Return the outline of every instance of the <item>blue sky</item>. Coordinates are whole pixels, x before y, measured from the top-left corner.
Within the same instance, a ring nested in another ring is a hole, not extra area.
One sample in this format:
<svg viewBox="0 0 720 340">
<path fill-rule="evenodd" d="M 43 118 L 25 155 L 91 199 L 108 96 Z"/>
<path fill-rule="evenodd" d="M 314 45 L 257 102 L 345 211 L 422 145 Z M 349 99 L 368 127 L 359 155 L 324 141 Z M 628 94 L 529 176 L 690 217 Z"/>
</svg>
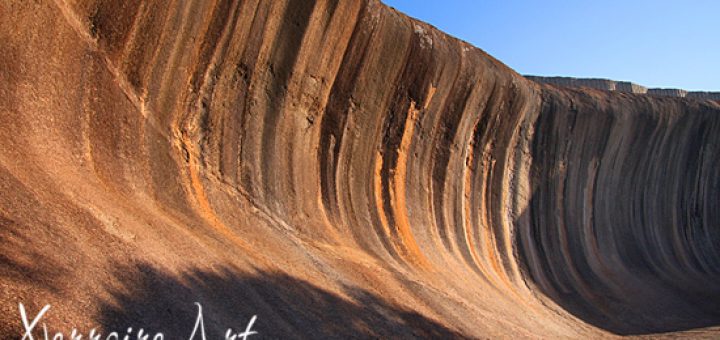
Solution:
<svg viewBox="0 0 720 340">
<path fill-rule="evenodd" d="M 452 35 L 467 41 L 489 53 L 522 74 L 594 77 L 631 81 L 645 86 L 720 91 L 720 0 L 493 0 L 382 0 L 387 4 L 411 16 L 427 22 Z"/>
</svg>

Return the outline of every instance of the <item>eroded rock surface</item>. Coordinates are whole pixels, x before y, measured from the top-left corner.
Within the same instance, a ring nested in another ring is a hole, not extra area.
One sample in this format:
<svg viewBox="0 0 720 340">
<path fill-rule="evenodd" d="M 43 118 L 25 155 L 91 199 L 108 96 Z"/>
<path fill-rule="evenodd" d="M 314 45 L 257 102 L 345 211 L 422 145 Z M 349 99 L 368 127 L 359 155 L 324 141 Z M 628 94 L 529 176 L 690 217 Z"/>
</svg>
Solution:
<svg viewBox="0 0 720 340">
<path fill-rule="evenodd" d="M 692 337 L 716 336 L 720 318 L 720 176 L 720 106 L 711 102 L 600 91 L 563 89 L 532 83 L 478 49 L 373 1 L 9 1 L 0 2 L 0 287 L 0 335 L 5 339 L 23 334 L 17 304 L 22 301 L 33 316 L 45 303 L 53 306 L 43 320 L 51 331 L 69 332 L 72 327 L 122 331 L 131 326 L 165 334 L 167 338 L 186 338 L 193 328 L 196 301 L 202 303 L 208 335 L 222 336 L 227 328 L 242 329 L 253 314 L 258 316 L 254 329 L 265 337 L 587 337 L 674 332 Z"/>
</svg>

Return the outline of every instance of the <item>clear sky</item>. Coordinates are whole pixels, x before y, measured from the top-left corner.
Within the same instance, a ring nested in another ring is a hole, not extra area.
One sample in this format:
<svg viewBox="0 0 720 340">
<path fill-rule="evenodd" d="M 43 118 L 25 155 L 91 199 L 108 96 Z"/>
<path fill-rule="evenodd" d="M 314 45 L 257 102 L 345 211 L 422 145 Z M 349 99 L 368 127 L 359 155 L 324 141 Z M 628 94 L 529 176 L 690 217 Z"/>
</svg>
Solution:
<svg viewBox="0 0 720 340">
<path fill-rule="evenodd" d="M 387 4 L 411 16 L 431 24 L 484 50 L 522 74 L 593 77 L 632 81 L 643 86 L 720 91 L 720 0 L 474 0 L 382 0 Z"/>
</svg>

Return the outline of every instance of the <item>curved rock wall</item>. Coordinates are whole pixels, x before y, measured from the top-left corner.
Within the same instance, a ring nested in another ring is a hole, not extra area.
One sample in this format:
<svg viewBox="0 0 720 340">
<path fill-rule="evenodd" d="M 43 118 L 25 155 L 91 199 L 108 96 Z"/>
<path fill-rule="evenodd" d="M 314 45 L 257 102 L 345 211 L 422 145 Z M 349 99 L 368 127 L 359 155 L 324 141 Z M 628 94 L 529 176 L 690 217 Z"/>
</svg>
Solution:
<svg viewBox="0 0 720 340">
<path fill-rule="evenodd" d="M 186 337 L 192 327 L 195 300 L 202 303 L 209 333 L 218 335 L 258 314 L 256 330 L 265 336 L 384 337 L 580 337 L 679 331 L 720 324 L 720 254 L 716 212 L 719 105 L 672 98 L 658 98 L 585 90 L 565 90 L 533 84 L 480 50 L 372 1 L 242 1 L 114 2 L 57 0 L 34 3 L 22 1 L 0 4 L 1 80 L 0 150 L 2 250 L 3 300 L 0 333 L 5 336 L 20 332 L 18 300 L 35 312 L 48 302 L 54 307 L 44 320 L 58 330 L 99 325 L 107 331 L 138 327 Z"/>
<path fill-rule="evenodd" d="M 712 207 L 719 180 L 712 174 L 718 162 L 717 108 L 689 101 L 651 99 L 640 96 L 607 96 L 578 91 L 562 93 L 545 90 L 543 94 L 543 107 L 537 121 L 533 149 L 532 177 L 533 197 L 519 223 L 516 239 L 530 275 L 543 291 L 570 311 L 591 323 L 621 334 L 637 334 L 648 330 L 668 332 L 685 322 L 696 325 L 717 324 L 718 296 L 718 230 L 714 226 L 719 216 Z"/>
</svg>

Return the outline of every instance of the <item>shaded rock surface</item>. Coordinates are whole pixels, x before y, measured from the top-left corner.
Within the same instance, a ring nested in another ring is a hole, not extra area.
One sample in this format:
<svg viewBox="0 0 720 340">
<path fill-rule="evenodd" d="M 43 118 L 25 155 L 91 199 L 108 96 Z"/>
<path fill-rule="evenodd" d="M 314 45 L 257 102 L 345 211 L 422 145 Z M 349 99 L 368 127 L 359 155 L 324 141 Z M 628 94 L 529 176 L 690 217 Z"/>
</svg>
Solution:
<svg viewBox="0 0 720 340">
<path fill-rule="evenodd" d="M 33 316 L 45 303 L 53 306 L 43 320 L 51 331 L 89 330 L 122 331 L 131 326 L 182 338 L 192 331 L 195 301 L 202 303 L 209 335 L 223 335 L 226 328 L 242 329 L 253 314 L 258 337 L 536 338 L 601 337 L 628 335 L 717 336 L 720 323 L 720 176 L 720 105 L 709 102 L 537 85 L 477 49 L 373 1 L 9 1 L 0 2 L 0 292 L 0 337 L 13 338 L 23 334 L 17 304 L 22 301 Z"/>
</svg>

